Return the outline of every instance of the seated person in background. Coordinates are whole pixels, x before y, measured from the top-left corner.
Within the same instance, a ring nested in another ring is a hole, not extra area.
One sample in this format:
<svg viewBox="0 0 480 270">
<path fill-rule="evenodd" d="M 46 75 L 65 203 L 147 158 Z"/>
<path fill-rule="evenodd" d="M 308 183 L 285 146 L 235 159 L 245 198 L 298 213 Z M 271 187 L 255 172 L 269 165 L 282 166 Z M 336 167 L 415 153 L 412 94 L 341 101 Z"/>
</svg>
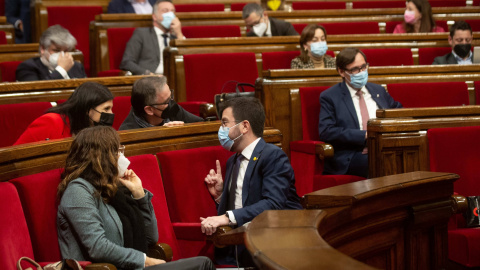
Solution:
<svg viewBox="0 0 480 270">
<path fill-rule="evenodd" d="M 43 32 L 39 42 L 40 57 L 31 58 L 18 65 L 16 72 L 17 81 L 25 81 L 48 80 L 60 79 L 81 78 L 85 78 L 86 76 L 85 70 L 82 64 L 74 60 L 70 52 L 74 51 L 77 43 L 76 39 L 70 33 L 68 30 L 59 25 L 53 25 Z"/>
<path fill-rule="evenodd" d="M 155 0 L 111 0 L 108 6 L 108 10 L 107 13 L 126 13 L 147 14 L 151 14 L 152 12 L 152 7 L 155 3 Z"/>
<path fill-rule="evenodd" d="M 335 68 L 335 59 L 327 54 L 326 53 L 328 49 L 326 40 L 327 34 L 324 27 L 320 25 L 314 24 L 310 24 L 305 27 L 302 32 L 300 39 L 300 46 L 301 52 L 300 56 L 294 58 L 291 62 L 291 69 Z"/>
<path fill-rule="evenodd" d="M 113 95 L 106 86 L 93 82 L 85 82 L 76 89 L 67 101 L 49 109 L 47 113 L 34 120 L 23 133 L 14 145 L 32 142 L 50 140 L 70 137 L 77 134 L 81 130 L 88 127 L 96 125 L 105 125 L 112 126 L 114 119 L 114 114 L 112 113 L 113 103 Z"/>
<path fill-rule="evenodd" d="M 135 75 L 163 74 L 163 50 L 169 46 L 170 39 L 185 39 L 181 29 L 181 24 L 178 18 L 174 15 L 175 7 L 170 0 L 158 0 L 153 7 L 153 28 L 137 28 L 128 42 L 126 46 L 120 67 L 120 69 L 128 71 Z"/>
<path fill-rule="evenodd" d="M 450 34 L 448 38 L 449 43 L 453 51 L 443 56 L 436 57 L 434 60 L 433 65 L 438 64 L 472 64 L 473 54 L 471 50 L 471 44 L 473 40 L 473 36 L 471 27 L 467 22 L 463 21 L 456 21 L 452 26 L 450 30 Z"/>
<path fill-rule="evenodd" d="M 86 261 L 110 263 L 121 269 L 143 269 L 147 266 L 149 270 L 192 269 L 215 269 L 211 260 L 205 257 L 190 258 L 167 263 L 163 260 L 153 258 L 146 256 L 148 246 L 156 244 L 158 240 L 157 222 L 151 201 L 153 195 L 147 190 L 143 189 L 142 182 L 134 171 L 127 169 L 130 162 L 123 154 L 124 147 L 120 146 L 120 140 L 116 131 L 110 127 L 93 127 L 82 130 L 74 139 L 67 156 L 63 178 L 58 187 L 58 197 L 60 202 L 57 213 L 58 240 L 62 258 L 69 258 L 81 261 Z"/>
<path fill-rule="evenodd" d="M 334 158 L 325 160 L 324 174 L 346 175 L 355 175 L 368 178 L 368 159 L 366 146 L 367 134 L 367 123 L 370 118 L 376 118 L 376 109 L 401 108 L 401 104 L 393 99 L 382 86 L 368 82 L 368 64 L 365 54 L 356 48 L 346 48 L 339 53 L 336 58 L 337 71 L 344 81 L 331 87 L 320 95 L 320 103 L 321 107 L 319 119 L 319 130 L 320 140 L 333 145 L 334 149 Z"/>
<path fill-rule="evenodd" d="M 223 182 L 220 163 L 216 160 L 216 171 L 212 169 L 205 179 L 209 191 L 217 204 L 218 216 L 200 218 L 202 232 L 210 235 L 215 232 L 217 227 L 226 225 L 241 226 L 251 221 L 265 210 L 302 209 L 299 198 L 296 191 L 294 173 L 287 156 L 279 147 L 266 143 L 263 139 L 265 113 L 262 105 L 258 99 L 241 97 L 223 102 L 220 111 L 222 125 L 220 126 L 218 134 L 221 144 L 225 149 L 237 153 L 228 159 L 226 167 L 226 178 Z M 215 256 L 218 264 L 237 265 L 234 246 L 216 250 Z M 240 265 L 252 266 L 248 252 L 244 246 L 238 246 L 238 252 Z"/>
<path fill-rule="evenodd" d="M 173 100 L 173 94 L 166 82 L 166 78 L 162 76 L 153 76 L 140 79 L 135 82 L 132 89 L 131 100 L 132 107 L 128 115 L 118 130 L 125 130 L 143 128 L 157 126 L 173 126 L 182 125 L 185 123 L 200 122 L 205 120 L 190 113 L 185 110 Z"/>
<path fill-rule="evenodd" d="M 435 25 L 435 21 L 432 15 L 431 6 L 427 0 L 407 0 L 406 5 L 406 10 L 404 16 L 404 22 L 396 26 L 393 33 L 415 33 L 438 32 L 446 32 L 443 28 Z"/>
<path fill-rule="evenodd" d="M 248 29 L 247 36 L 253 37 L 272 36 L 294 36 L 298 35 L 298 34 L 292 25 L 288 22 L 281 20 L 269 17 L 262 7 L 256 3 L 248 3 L 243 7 L 242 17 Z"/>
</svg>

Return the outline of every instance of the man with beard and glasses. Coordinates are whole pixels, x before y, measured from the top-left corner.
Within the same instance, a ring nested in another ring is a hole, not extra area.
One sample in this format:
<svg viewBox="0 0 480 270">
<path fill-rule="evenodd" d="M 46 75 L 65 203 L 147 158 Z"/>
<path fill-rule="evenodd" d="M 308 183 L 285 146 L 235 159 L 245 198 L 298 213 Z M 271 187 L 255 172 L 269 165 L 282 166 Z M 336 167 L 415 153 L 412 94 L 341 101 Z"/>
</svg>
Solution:
<svg viewBox="0 0 480 270">
<path fill-rule="evenodd" d="M 220 225 L 241 226 L 251 221 L 258 215 L 267 210 L 302 209 L 299 196 L 296 191 L 294 173 L 288 158 L 281 148 L 265 142 L 263 134 L 265 119 L 265 113 L 262 105 L 258 99 L 251 97 L 239 97 L 225 102 L 221 107 L 221 126 L 218 132 L 219 141 L 225 149 L 235 153 L 227 162 L 226 169 L 225 182 L 222 177 L 220 162 L 216 160 L 216 170 L 212 169 L 206 177 L 205 181 L 209 192 L 217 204 L 218 216 L 200 218 L 202 232 L 210 236 Z M 239 266 L 253 266 L 253 262 L 245 246 L 241 245 L 236 247 L 228 247 L 215 250 L 215 257 L 218 264 L 236 265 L 238 261 Z"/>
<path fill-rule="evenodd" d="M 182 125 L 185 123 L 200 122 L 205 120 L 190 113 L 185 110 L 173 100 L 173 94 L 170 90 L 165 77 L 161 76 L 152 76 L 140 79 L 135 82 L 132 89 L 131 99 L 132 109 L 118 130 L 125 130 L 143 128 L 157 126 L 171 126 Z"/>
<path fill-rule="evenodd" d="M 443 56 L 436 57 L 433 63 L 434 65 L 439 64 L 472 64 L 473 54 L 471 50 L 471 44 L 473 40 L 472 30 L 470 26 L 467 22 L 463 21 L 458 21 L 450 28 L 450 34 L 448 38 L 448 41 L 453 51 Z"/>
</svg>

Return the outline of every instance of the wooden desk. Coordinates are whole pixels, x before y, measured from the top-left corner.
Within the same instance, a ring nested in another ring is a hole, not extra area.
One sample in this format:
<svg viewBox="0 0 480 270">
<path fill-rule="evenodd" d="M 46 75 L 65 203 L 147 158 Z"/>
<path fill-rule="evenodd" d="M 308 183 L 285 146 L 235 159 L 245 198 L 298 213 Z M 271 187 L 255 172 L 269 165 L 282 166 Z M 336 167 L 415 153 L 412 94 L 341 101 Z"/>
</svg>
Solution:
<svg viewBox="0 0 480 270">
<path fill-rule="evenodd" d="M 255 218 L 246 230 L 245 243 L 260 269 L 374 269 L 373 267 L 384 269 L 446 269 L 448 257 L 447 238 L 447 224 L 452 212 L 451 196 L 453 192 L 453 183 L 459 178 L 457 174 L 425 172 L 410 173 L 366 180 L 321 190 L 305 195 L 304 204 L 307 209 L 322 209 L 320 210 L 288 210 L 266 211 Z"/>
<path fill-rule="evenodd" d="M 431 128 L 468 126 L 480 125 L 480 106 L 462 106 L 460 107 L 449 107 L 427 108 L 377 110 L 377 118 L 373 119 L 368 122 L 369 173 L 372 177 L 376 177 L 420 170 L 430 170 L 427 130 Z"/>
<path fill-rule="evenodd" d="M 40 56 L 39 49 L 39 43 L 29 43 L 25 44 L 10 44 L 0 45 L 0 62 L 15 61 L 24 61 L 31 58 Z M 71 53 L 74 59 L 74 60 L 78 61 L 82 63 L 84 62 L 84 57 L 82 52 L 78 50 Z"/>
</svg>

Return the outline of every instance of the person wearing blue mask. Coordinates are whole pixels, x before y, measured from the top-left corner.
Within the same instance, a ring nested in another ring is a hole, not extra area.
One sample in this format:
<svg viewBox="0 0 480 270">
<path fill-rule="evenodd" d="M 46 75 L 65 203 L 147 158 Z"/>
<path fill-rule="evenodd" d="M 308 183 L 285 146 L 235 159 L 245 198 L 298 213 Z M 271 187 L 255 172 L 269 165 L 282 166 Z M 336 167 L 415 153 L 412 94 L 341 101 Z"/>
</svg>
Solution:
<svg viewBox="0 0 480 270">
<path fill-rule="evenodd" d="M 220 162 L 216 160 L 216 170 L 212 169 L 205 179 L 208 190 L 217 204 L 218 216 L 200 218 L 202 232 L 209 236 L 215 232 L 217 227 L 229 225 L 236 227 L 241 226 L 251 221 L 265 210 L 302 209 L 299 196 L 296 191 L 294 173 L 287 156 L 280 147 L 264 142 L 263 134 L 265 119 L 265 114 L 262 104 L 258 99 L 251 97 L 240 97 L 225 102 L 220 109 L 221 123 L 218 133 L 219 141 L 225 149 L 235 153 L 227 162 L 225 180 L 222 177 Z M 236 248 L 230 247 L 215 250 L 215 257 L 218 264 L 237 265 L 236 256 L 240 266 L 253 266 L 248 252 L 243 245 Z"/>
<path fill-rule="evenodd" d="M 355 175 L 368 178 L 368 151 L 366 147 L 367 135 L 367 123 L 370 118 L 376 118 L 376 109 L 402 108 L 401 104 L 393 99 L 382 86 L 368 82 L 368 63 L 365 54 L 357 48 L 346 48 L 337 55 L 336 60 L 337 71 L 344 81 L 337 84 L 321 93 L 320 98 L 319 134 L 320 140 L 333 145 L 334 149 L 334 157 L 325 161 L 324 174 L 345 175 Z"/>
<path fill-rule="evenodd" d="M 315 24 L 310 24 L 305 27 L 302 32 L 300 39 L 300 55 L 291 61 L 291 69 L 311 69 L 336 68 L 335 59 L 329 55 L 326 54 L 328 48 L 326 40 L 327 36 L 326 30 L 323 26 Z"/>
<path fill-rule="evenodd" d="M 128 42 L 126 46 L 122 60 L 120 65 L 120 69 L 131 72 L 134 75 L 143 75 L 164 74 L 163 65 L 164 67 L 163 50 L 168 47 L 170 39 L 185 39 L 181 29 L 181 22 L 175 15 L 175 8 L 171 0 L 157 0 L 153 7 L 152 20 L 153 18 L 153 27 L 149 28 L 137 28 Z"/>
</svg>

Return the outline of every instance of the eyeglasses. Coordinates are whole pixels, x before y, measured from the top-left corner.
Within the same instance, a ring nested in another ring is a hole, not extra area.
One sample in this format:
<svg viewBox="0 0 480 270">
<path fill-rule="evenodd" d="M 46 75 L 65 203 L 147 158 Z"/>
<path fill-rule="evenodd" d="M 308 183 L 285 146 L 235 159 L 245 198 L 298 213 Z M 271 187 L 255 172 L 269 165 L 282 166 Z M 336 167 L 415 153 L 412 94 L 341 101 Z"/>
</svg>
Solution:
<svg viewBox="0 0 480 270">
<path fill-rule="evenodd" d="M 173 92 L 172 92 L 169 98 L 168 97 L 166 101 L 162 103 L 153 104 L 147 105 L 152 107 L 156 109 L 159 109 L 153 106 L 165 106 L 169 105 L 170 102 L 174 99 Z"/>
<path fill-rule="evenodd" d="M 364 71 L 368 69 L 369 65 L 369 63 L 366 63 L 359 67 L 355 67 L 351 69 L 346 69 L 344 70 L 350 74 L 357 74 Z"/>
<path fill-rule="evenodd" d="M 226 124 L 227 126 L 230 122 L 230 121 L 226 120 L 222 120 L 221 123 L 222 127 L 226 127 Z M 234 123 L 239 123 L 243 121 L 239 121 L 235 120 L 236 121 L 232 121 Z"/>
<path fill-rule="evenodd" d="M 125 146 L 124 145 L 120 145 L 118 151 L 119 154 L 124 155 L 125 151 Z"/>
</svg>

